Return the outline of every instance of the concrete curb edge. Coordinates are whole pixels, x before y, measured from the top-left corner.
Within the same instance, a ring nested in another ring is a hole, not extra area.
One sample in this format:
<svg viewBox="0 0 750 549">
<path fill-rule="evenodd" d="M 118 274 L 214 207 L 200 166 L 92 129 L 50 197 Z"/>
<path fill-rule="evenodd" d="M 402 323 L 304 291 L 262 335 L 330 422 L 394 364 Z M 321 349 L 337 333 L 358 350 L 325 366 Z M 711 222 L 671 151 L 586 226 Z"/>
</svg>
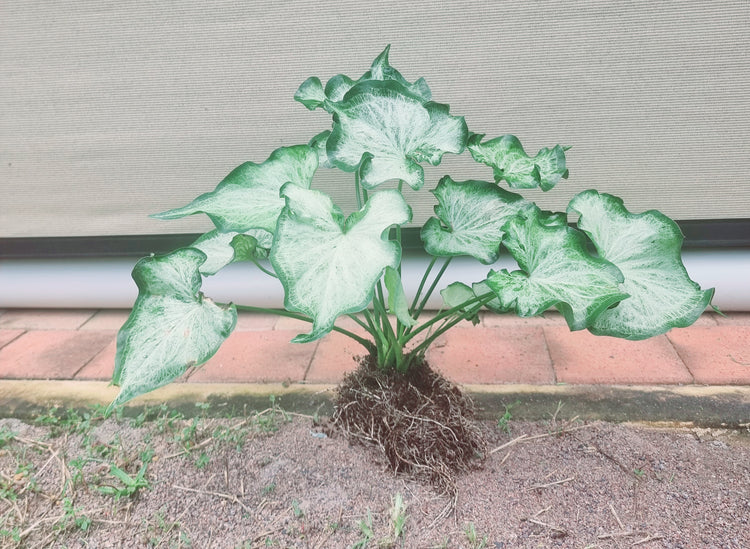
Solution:
<svg viewBox="0 0 750 549">
<path fill-rule="evenodd" d="M 750 428 L 750 386 L 625 386 L 579 385 L 509 385 L 463 385 L 463 389 L 474 399 L 480 419 L 495 419 L 503 415 L 507 406 L 515 420 L 550 420 L 554 414 L 560 420 L 575 417 L 583 420 L 667 422 L 686 423 L 703 426 L 738 428 Z M 209 415 L 236 415 L 269 408 L 272 398 L 282 409 L 299 413 L 327 415 L 331 413 L 336 384 L 288 384 L 174 383 L 134 400 L 125 406 L 124 415 L 136 415 L 146 407 L 165 405 L 190 417 L 201 411 L 194 404 L 201 402 L 210 402 Z M 119 390 L 102 381 L 42 380 L 0 380 L 0 417 L 32 418 L 54 406 L 78 409 L 93 405 L 109 405 Z"/>
</svg>

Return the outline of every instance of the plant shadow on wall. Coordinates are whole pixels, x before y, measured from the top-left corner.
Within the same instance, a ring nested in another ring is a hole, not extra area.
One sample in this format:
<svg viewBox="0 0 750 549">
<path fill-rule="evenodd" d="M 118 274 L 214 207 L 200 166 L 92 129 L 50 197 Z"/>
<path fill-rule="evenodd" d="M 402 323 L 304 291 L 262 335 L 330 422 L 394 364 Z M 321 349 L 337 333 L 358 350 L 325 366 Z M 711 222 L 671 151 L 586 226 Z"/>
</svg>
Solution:
<svg viewBox="0 0 750 549">
<path fill-rule="evenodd" d="M 658 211 L 631 214 L 620 199 L 591 189 L 574 196 L 565 212 L 542 211 L 535 203 L 499 186 L 504 181 L 510 188 L 550 190 L 568 175 L 564 146 L 543 149 L 535 156 L 527 155 L 518 139 L 510 134 L 488 139 L 469 130 L 463 117 L 451 115 L 449 106 L 433 101 L 425 79 L 409 82 L 389 63 L 387 47 L 358 80 L 337 74 L 324 85 L 317 77 L 308 78 L 298 89 L 294 98 L 310 110 L 321 108 L 332 115 L 332 128 L 313 137 L 308 144 L 278 148 L 262 163 L 247 162 L 234 169 L 217 187 L 185 206 L 154 215 L 164 220 L 201 213 L 209 216 L 216 228 L 185 248 L 139 260 L 132 275 L 140 291 L 131 314 L 119 333 L 113 383 L 122 388 L 112 407 L 164 385 L 209 359 L 234 329 L 238 310 L 268 312 L 265 308 L 215 303 L 201 292 L 202 281 L 232 262 L 249 261 L 284 286 L 285 306 L 274 313 L 310 322 L 310 332 L 298 335 L 293 342 L 312 342 L 335 330 L 362 344 L 364 355 L 357 370 L 345 378 L 339 390 L 333 420 L 347 435 L 380 448 L 393 470 L 410 472 L 452 492 L 453 475 L 472 466 L 485 449 L 480 431 L 472 420 L 472 401 L 426 365 L 425 352 L 436 339 L 464 319 L 476 324 L 481 309 L 530 317 L 555 306 L 573 331 L 587 329 L 596 334 L 639 340 L 692 324 L 710 303 L 714 290 L 703 290 L 690 279 L 680 259 L 682 235 L 676 224 Z M 432 257 L 414 296 L 407 297 L 401 282 L 401 227 L 411 220 L 411 210 L 402 193 L 406 185 L 417 191 L 425 185 L 422 163 L 438 165 L 445 153 L 466 154 L 491 168 L 494 181 L 457 181 L 446 175 L 434 187 L 435 213 L 420 230 L 424 250 Z M 487 266 L 495 262 L 504 248 L 517 261 L 518 270 L 490 270 L 486 278 L 469 286 L 458 281 L 445 286 L 442 278 L 453 256 L 471 256 Z M 334 168 L 351 173 L 358 210 L 347 217 L 325 193 L 310 188 L 315 171 Z M 424 315 L 427 302 L 439 288 L 444 304 L 438 314 Z M 361 330 L 352 331 L 334 324 L 342 315 L 351 318 Z M 569 226 L 567 213 L 578 214 L 577 225 Z"/>
</svg>

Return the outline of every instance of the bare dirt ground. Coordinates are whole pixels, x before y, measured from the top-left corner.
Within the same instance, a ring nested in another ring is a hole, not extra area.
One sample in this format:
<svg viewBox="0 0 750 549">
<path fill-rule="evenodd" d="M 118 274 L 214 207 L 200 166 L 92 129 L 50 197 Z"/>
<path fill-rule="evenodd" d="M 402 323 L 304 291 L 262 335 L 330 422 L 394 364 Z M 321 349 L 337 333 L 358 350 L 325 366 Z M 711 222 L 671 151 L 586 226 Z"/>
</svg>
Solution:
<svg viewBox="0 0 750 549">
<path fill-rule="evenodd" d="M 0 419 L 0 547 L 140 548 L 145 547 L 243 548 L 266 547 L 332 548 L 368 547 L 443 548 L 750 548 L 750 438 L 746 432 L 563 421 L 552 412 L 549 421 L 529 423 L 515 421 L 507 415 L 502 421 L 481 423 L 490 449 L 476 469 L 458 477 L 455 503 L 429 486 L 390 472 L 375 449 L 350 444 L 344 437 L 329 433 L 311 418 L 287 414 L 276 407 L 242 418 L 214 419 L 204 415 L 191 420 L 164 409 L 132 419 L 102 419 L 96 410 L 85 415 L 58 411 L 34 422 Z"/>
</svg>

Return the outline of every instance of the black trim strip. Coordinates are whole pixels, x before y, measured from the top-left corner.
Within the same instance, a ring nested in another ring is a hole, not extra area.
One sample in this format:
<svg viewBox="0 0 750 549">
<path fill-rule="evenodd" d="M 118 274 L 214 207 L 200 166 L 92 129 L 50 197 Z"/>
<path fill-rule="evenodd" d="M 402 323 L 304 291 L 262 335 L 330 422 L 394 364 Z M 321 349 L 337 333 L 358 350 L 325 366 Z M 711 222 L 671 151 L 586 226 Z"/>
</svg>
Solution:
<svg viewBox="0 0 750 549">
<path fill-rule="evenodd" d="M 188 245 L 197 238 L 199 234 L 174 234 L 170 235 L 128 235 L 112 236 L 0 238 L 0 259 L 46 259 L 128 257 L 138 257 L 156 253 L 165 253 L 180 247 Z M 734 219 L 730 220 L 703 220 L 677 221 L 685 235 L 684 248 L 731 248 L 750 247 L 750 219 Z M 422 250 L 418 228 L 409 228 L 402 231 L 402 241 L 405 250 Z"/>
</svg>

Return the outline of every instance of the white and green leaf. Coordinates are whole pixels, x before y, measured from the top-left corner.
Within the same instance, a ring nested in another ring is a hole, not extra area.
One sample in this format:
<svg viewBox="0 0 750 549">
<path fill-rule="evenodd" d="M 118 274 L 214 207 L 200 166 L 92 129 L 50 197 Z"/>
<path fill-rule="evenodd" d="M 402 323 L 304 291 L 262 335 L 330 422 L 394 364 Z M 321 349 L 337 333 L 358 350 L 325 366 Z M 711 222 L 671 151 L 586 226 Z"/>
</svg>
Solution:
<svg viewBox="0 0 750 549">
<path fill-rule="evenodd" d="M 469 140 L 467 146 L 472 156 L 476 161 L 492 167 L 496 184 L 505 179 L 511 188 L 526 189 L 539 187 L 544 191 L 550 190 L 562 179 L 568 177 L 568 170 L 566 166 L 565 147 L 558 145 L 552 148 L 542 148 L 535 157 L 530 157 L 524 150 L 520 141 L 514 135 L 506 135 L 481 143 L 483 135 L 473 134 Z"/>
<path fill-rule="evenodd" d="M 628 297 L 618 286 L 624 280 L 619 270 L 608 261 L 591 256 L 586 249 L 587 242 L 584 234 L 566 226 L 544 223 L 544 213 L 536 209 L 510 220 L 505 227 L 506 232 L 503 243 L 519 264 L 520 270 L 509 272 L 505 269 L 499 272 L 491 271 L 486 283 L 498 297 L 500 308 L 506 310 L 514 310 L 522 317 L 535 316 L 554 306 L 563 314 L 571 330 L 585 329 L 601 312 Z"/>
<path fill-rule="evenodd" d="M 118 333 L 113 384 L 120 386 L 120 392 L 112 406 L 121 404 L 135 397 L 167 384 L 181 375 L 189 368 L 203 364 L 215 353 L 234 328 L 237 318 L 236 308 L 232 305 L 225 307 L 216 304 L 200 292 L 202 279 L 198 269 L 207 257 L 202 252 L 193 248 L 183 248 L 166 255 L 146 257 L 138 262 L 133 271 L 133 277 L 139 289 L 139 295 L 128 319 Z"/>
<path fill-rule="evenodd" d="M 315 136 L 310 140 L 309 145 L 311 147 L 317 152 L 318 156 L 319 166 L 322 167 L 331 169 L 336 167 L 330 162 L 327 151 L 326 145 L 327 141 L 331 134 L 331 130 L 327 130 Z"/>
<path fill-rule="evenodd" d="M 395 315 L 401 324 L 408 326 L 413 326 L 417 323 L 411 316 L 409 312 L 409 304 L 402 283 L 401 277 L 397 269 L 387 265 L 384 275 L 384 281 L 388 294 L 388 304 L 389 312 Z"/>
<path fill-rule="evenodd" d="M 306 342 L 320 338 L 329 332 L 338 316 L 363 310 L 372 300 L 375 285 L 387 267 L 397 268 L 401 255 L 400 244 L 387 239 L 387 231 L 393 225 L 400 225 L 411 220 L 411 210 L 398 191 L 385 191 L 373 194 L 363 209 L 346 219 L 328 196 L 318 191 L 287 185 L 281 189 L 287 204 L 280 216 L 270 260 L 285 289 L 285 306 L 288 310 L 304 313 L 313 319 L 312 332 L 297 336 L 293 341 Z"/>
<path fill-rule="evenodd" d="M 674 327 L 684 327 L 694 323 L 710 303 L 714 289 L 702 290 L 698 284 L 691 280 L 682 262 L 680 253 L 683 237 L 676 223 L 658 211 L 653 210 L 638 214 L 629 213 L 620 198 L 590 190 L 579 194 L 570 202 L 569 209 L 580 214 L 578 227 L 589 235 L 601 257 L 616 265 L 624 275 L 623 291 L 631 295 L 628 299 L 601 314 L 589 328 L 593 333 L 635 340 L 643 339 L 664 333 Z"/>
<path fill-rule="evenodd" d="M 234 261 L 253 261 L 257 259 L 264 259 L 268 257 L 271 248 L 273 244 L 273 235 L 270 233 L 261 229 L 256 229 L 243 233 L 239 233 L 234 236 L 230 242 L 230 246 L 234 249 Z"/>
<path fill-rule="evenodd" d="M 227 265 L 233 262 L 250 260 L 267 257 L 272 244 L 272 234 L 262 229 L 256 229 L 243 233 L 233 231 L 225 232 L 215 229 L 199 237 L 189 246 L 203 252 L 207 257 L 206 261 L 200 266 L 200 273 L 204 275 L 213 275 Z"/>
<path fill-rule="evenodd" d="M 402 85 L 411 93 L 420 98 L 424 102 L 431 100 L 431 92 L 425 80 L 421 78 L 413 83 L 409 83 L 400 72 L 390 65 L 389 58 L 390 45 L 388 45 L 371 64 L 371 68 L 358 79 L 354 80 L 347 76 L 339 74 L 331 78 L 324 87 L 318 77 L 310 77 L 300 86 L 295 94 L 294 98 L 310 110 L 320 107 L 328 108 L 325 101 L 334 102 L 341 101 L 348 91 L 356 84 L 367 81 L 381 81 L 392 80 Z"/>
<path fill-rule="evenodd" d="M 302 188 L 309 188 L 314 174 L 318 166 L 318 152 L 306 145 L 279 148 L 263 163 L 246 162 L 235 169 L 211 192 L 201 195 L 186 206 L 157 214 L 151 216 L 160 219 L 175 219 L 198 213 L 203 213 L 209 216 L 218 229 L 224 232 L 245 232 L 251 229 L 261 229 L 273 233 L 277 220 L 285 201 L 278 194 L 284 184 L 291 183 Z"/>
<path fill-rule="evenodd" d="M 459 154 L 464 150 L 469 131 L 463 118 L 449 115 L 449 106 L 430 102 L 425 103 L 394 80 L 383 81 L 366 81 L 351 88 L 341 102 L 330 102 L 329 106 L 334 115 L 333 130 L 326 143 L 328 158 L 337 168 L 351 172 L 359 169 L 363 186 L 370 189 L 388 180 L 402 180 L 416 190 L 424 185 L 424 172 L 419 163 L 426 161 L 433 165 L 439 164 L 445 152 Z M 372 155 L 363 160 L 365 153 Z"/>
<path fill-rule="evenodd" d="M 305 80 L 298 88 L 294 95 L 294 99 L 304 105 L 307 109 L 312 110 L 322 106 L 327 98 L 321 81 L 318 77 L 313 76 Z"/>
<path fill-rule="evenodd" d="M 440 181 L 437 187 L 432 191 L 439 203 L 434 209 L 437 216 L 428 219 L 421 231 L 421 237 L 425 245 L 425 250 L 432 255 L 443 256 L 470 255 L 487 265 L 494 262 L 499 258 L 500 245 L 504 234 L 503 225 L 518 213 L 535 207 L 520 195 L 509 192 L 492 183 L 481 181 L 454 182 L 449 176 L 445 176 Z"/>
</svg>

